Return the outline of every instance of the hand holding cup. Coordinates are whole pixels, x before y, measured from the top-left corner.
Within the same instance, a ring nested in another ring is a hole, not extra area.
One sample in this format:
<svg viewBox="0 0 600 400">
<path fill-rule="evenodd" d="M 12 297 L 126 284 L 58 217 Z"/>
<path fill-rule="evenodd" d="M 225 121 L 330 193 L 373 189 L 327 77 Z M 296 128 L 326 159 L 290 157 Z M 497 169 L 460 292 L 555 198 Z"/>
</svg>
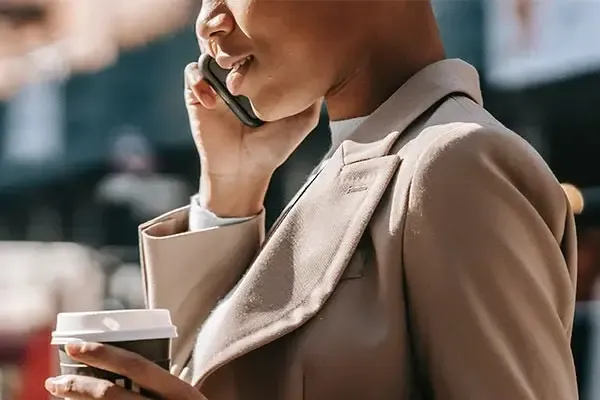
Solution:
<svg viewBox="0 0 600 400">
<path fill-rule="evenodd" d="M 98 399 L 125 400 L 146 399 L 150 400 L 161 399 L 205 400 L 198 390 L 169 373 L 171 340 L 176 336 L 176 330 L 171 321 L 169 312 L 165 310 L 124 310 L 117 311 L 59 314 L 52 342 L 59 347 L 61 375 L 47 380 L 45 385 L 47 390 L 56 397 L 76 400 L 83 399 Z"/>
</svg>

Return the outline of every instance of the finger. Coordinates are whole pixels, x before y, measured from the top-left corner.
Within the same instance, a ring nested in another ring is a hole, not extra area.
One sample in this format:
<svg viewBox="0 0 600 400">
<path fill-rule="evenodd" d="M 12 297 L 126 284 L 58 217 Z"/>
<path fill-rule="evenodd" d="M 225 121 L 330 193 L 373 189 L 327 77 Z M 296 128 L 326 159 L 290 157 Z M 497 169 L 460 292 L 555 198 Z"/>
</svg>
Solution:
<svg viewBox="0 0 600 400">
<path fill-rule="evenodd" d="M 46 390 L 55 397 L 64 398 L 75 400 L 145 400 L 142 396 L 129 391 L 111 382 L 90 377 L 70 375 L 66 375 L 46 380 L 45 385 Z"/>
<path fill-rule="evenodd" d="M 203 79 L 197 62 L 194 62 L 187 65 L 184 72 L 185 80 L 185 98 L 187 106 L 196 106 L 201 105 L 208 109 L 214 109 L 217 105 L 217 95 L 213 88 Z"/>
<path fill-rule="evenodd" d="M 142 387 L 170 399 L 198 399 L 198 391 L 194 388 L 154 363 L 137 354 L 112 346 L 95 343 L 78 343 L 65 346 L 69 356 L 86 364 L 94 367 L 128 377 Z"/>
</svg>

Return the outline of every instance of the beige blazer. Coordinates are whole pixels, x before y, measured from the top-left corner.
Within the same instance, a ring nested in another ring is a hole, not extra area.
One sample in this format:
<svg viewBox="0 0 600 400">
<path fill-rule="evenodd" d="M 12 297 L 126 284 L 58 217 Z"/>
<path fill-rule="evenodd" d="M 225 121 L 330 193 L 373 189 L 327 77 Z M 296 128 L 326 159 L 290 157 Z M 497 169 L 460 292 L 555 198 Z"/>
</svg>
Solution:
<svg viewBox="0 0 600 400">
<path fill-rule="evenodd" d="M 169 309 L 181 335 L 174 345 L 175 372 L 180 372 L 194 347 L 192 382 L 211 400 L 274 400 L 427 399 L 446 400 L 569 400 L 578 398 L 570 343 L 575 297 L 575 240 L 573 218 L 563 191 L 541 157 L 521 138 L 503 126 L 482 108 L 477 72 L 460 60 L 446 60 L 427 67 L 402 87 L 346 140 L 272 233 L 265 240 L 262 215 L 246 223 L 198 232 L 187 232 L 187 209 L 176 210 L 140 226 L 140 242 L 148 307 Z"/>
</svg>

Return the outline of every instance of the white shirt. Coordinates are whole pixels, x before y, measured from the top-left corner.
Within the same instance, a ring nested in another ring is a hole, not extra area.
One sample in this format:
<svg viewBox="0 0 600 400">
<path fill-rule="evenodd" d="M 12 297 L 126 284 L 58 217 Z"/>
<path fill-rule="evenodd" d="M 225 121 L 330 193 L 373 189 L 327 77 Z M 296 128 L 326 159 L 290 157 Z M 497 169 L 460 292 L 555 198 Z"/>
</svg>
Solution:
<svg viewBox="0 0 600 400">
<path fill-rule="evenodd" d="M 201 206 L 198 195 L 194 195 L 191 201 L 189 219 L 189 231 L 200 231 L 217 227 L 230 225 L 246 221 L 253 217 L 233 218 L 220 218 L 213 213 Z M 326 163 L 333 153 L 358 127 L 367 117 L 359 117 L 357 118 L 331 122 L 330 125 L 332 144 L 331 148 L 321 163 Z"/>
</svg>

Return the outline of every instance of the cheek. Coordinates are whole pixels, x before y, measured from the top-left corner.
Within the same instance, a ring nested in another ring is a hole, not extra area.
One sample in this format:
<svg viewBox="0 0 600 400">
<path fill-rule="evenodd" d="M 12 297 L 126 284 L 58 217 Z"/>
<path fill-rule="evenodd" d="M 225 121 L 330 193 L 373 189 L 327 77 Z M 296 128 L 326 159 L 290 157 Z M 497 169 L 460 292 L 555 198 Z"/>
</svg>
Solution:
<svg viewBox="0 0 600 400">
<path fill-rule="evenodd" d="M 310 7 L 315 2 L 254 0 L 248 3 L 247 13 L 238 20 L 239 27 L 246 32 L 257 57 L 256 71 L 252 81 L 247 88 L 250 97 L 257 114 L 261 119 L 269 121 L 276 120 L 300 113 L 322 98 L 331 85 L 333 68 L 331 47 L 325 45 L 322 33 L 315 30 L 315 16 Z"/>
<path fill-rule="evenodd" d="M 323 97 L 329 86 L 323 68 L 300 46 L 294 50 L 289 47 L 272 48 L 273 53 L 266 55 L 263 60 L 264 64 L 257 65 L 254 88 L 250 89 L 249 93 L 258 116 L 267 121 L 278 120 L 302 112 Z"/>
</svg>

